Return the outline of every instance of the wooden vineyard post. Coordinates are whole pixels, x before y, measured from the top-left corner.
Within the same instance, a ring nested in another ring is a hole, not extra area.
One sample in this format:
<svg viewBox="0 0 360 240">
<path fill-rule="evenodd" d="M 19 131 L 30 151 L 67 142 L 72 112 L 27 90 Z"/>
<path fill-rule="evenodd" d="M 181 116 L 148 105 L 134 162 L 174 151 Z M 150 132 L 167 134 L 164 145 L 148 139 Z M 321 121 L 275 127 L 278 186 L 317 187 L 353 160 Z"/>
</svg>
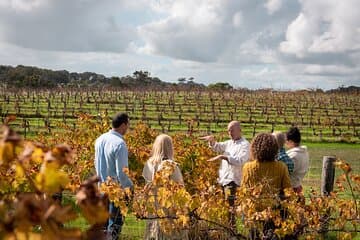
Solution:
<svg viewBox="0 0 360 240">
<path fill-rule="evenodd" d="M 28 120 L 24 118 L 22 122 L 22 126 L 24 129 L 24 137 L 26 140 L 27 134 L 27 133 L 29 130 L 30 125 Z"/>
<path fill-rule="evenodd" d="M 333 190 L 335 174 L 335 168 L 334 163 L 337 157 L 333 156 L 323 156 L 322 176 L 321 179 L 321 194 L 324 196 L 329 196 L 330 194 Z M 327 212 L 321 219 L 322 224 L 320 232 L 325 239 L 328 230 L 329 212 Z"/>
<path fill-rule="evenodd" d="M 324 195 L 328 196 L 331 191 L 333 190 L 335 174 L 335 170 L 334 163 L 336 159 L 334 156 L 324 156 L 323 159 L 322 175 L 321 182 L 321 191 L 322 195 Z"/>
</svg>

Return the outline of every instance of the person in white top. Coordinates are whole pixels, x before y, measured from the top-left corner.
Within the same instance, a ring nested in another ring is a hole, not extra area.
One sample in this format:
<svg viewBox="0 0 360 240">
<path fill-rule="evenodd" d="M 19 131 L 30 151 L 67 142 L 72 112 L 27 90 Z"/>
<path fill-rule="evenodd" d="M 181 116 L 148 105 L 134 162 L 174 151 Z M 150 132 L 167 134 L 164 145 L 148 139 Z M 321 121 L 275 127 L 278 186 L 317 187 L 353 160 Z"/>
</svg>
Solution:
<svg viewBox="0 0 360 240">
<path fill-rule="evenodd" d="M 174 160 L 174 154 L 173 145 L 171 137 L 165 134 L 161 134 L 157 136 L 153 145 L 151 156 L 144 166 L 143 171 L 143 176 L 147 184 L 151 183 L 154 179 L 155 174 L 168 167 L 175 167 L 172 173 L 168 178 L 176 182 L 181 185 L 184 185 L 183 177 L 182 176 L 181 171 L 178 165 Z M 174 232 L 165 232 L 161 229 L 159 220 L 156 219 L 152 220 L 147 220 L 145 232 L 144 239 L 155 240 L 161 239 L 178 240 L 184 240 L 188 239 L 188 233 L 184 228 L 180 231 Z M 157 190 L 156 186 L 154 190 L 155 200 L 155 209 L 159 208 L 156 199 Z"/>
<path fill-rule="evenodd" d="M 241 127 L 239 121 L 231 121 L 228 125 L 227 130 L 229 135 L 232 139 L 222 142 L 216 142 L 214 136 L 210 135 L 202 137 L 200 139 L 208 141 L 211 148 L 220 154 L 215 157 L 208 160 L 209 161 L 221 161 L 219 171 L 219 175 L 218 182 L 223 188 L 224 193 L 225 197 L 228 201 L 230 206 L 234 207 L 236 189 L 240 184 L 242 176 L 242 168 L 245 163 L 249 160 L 250 145 L 248 141 L 241 135 Z M 235 227 L 235 218 L 234 214 L 230 214 L 230 223 Z M 227 192 L 231 193 L 227 196 Z"/>
<path fill-rule="evenodd" d="M 174 160 L 174 153 L 172 139 L 171 137 L 165 134 L 161 134 L 156 137 L 152 150 L 151 156 L 144 166 L 143 171 L 143 176 L 146 182 L 149 183 L 153 181 L 154 175 L 157 171 L 161 170 L 165 162 L 169 162 L 171 164 L 175 164 L 176 166 L 172 175 L 171 176 L 172 180 L 179 183 L 183 185 L 184 183 L 182 175 L 180 170 L 177 164 Z"/>
<path fill-rule="evenodd" d="M 294 169 L 290 176 L 291 184 L 293 188 L 296 193 L 302 193 L 302 181 L 304 177 L 308 171 L 309 167 L 309 156 L 308 151 L 306 146 L 300 146 L 301 138 L 300 130 L 296 127 L 291 127 L 286 134 L 286 144 L 289 149 L 286 153 L 287 153 L 289 157 L 293 160 L 294 164 Z"/>
</svg>

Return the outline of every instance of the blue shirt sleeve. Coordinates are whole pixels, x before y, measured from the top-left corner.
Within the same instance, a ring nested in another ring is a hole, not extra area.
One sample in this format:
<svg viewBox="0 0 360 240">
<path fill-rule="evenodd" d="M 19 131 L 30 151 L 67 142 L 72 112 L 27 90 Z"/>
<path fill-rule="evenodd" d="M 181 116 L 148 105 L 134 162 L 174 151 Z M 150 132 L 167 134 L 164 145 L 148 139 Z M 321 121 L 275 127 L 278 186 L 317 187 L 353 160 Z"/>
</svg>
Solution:
<svg viewBox="0 0 360 240">
<path fill-rule="evenodd" d="M 116 156 L 115 157 L 115 162 L 116 174 L 119 182 L 123 188 L 128 188 L 128 187 L 132 188 L 133 186 L 133 184 L 131 180 L 123 170 L 124 168 L 128 168 L 128 152 L 127 148 L 125 144 L 120 144 L 122 145 L 119 145 L 115 152 Z"/>
</svg>

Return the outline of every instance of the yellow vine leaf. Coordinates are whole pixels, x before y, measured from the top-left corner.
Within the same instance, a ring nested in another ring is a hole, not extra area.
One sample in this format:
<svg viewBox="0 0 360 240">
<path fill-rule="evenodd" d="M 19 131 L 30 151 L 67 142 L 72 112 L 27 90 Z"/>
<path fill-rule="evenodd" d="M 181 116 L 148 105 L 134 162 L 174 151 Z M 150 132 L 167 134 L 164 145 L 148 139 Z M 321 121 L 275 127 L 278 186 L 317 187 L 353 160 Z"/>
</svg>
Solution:
<svg viewBox="0 0 360 240">
<path fill-rule="evenodd" d="M 69 178 L 67 174 L 59 169 L 59 167 L 55 164 L 48 163 L 44 165 L 43 164 L 41 171 L 36 175 L 35 179 L 35 183 L 38 189 L 45 192 L 50 194 L 58 192 L 62 190 L 69 182 Z"/>
<path fill-rule="evenodd" d="M 37 233 L 29 232 L 24 232 L 16 231 L 12 234 L 7 234 L 4 238 L 4 240 L 44 240 L 44 239 L 41 234 Z"/>
<path fill-rule="evenodd" d="M 35 147 L 32 154 L 32 161 L 33 161 L 38 164 L 41 164 L 43 161 L 44 157 L 44 153 L 43 149 L 39 148 L 40 147 Z"/>
<path fill-rule="evenodd" d="M 188 217 L 184 215 L 180 215 L 178 219 L 178 222 L 183 226 L 184 226 L 188 223 L 189 219 Z"/>
<path fill-rule="evenodd" d="M 13 143 L 11 142 L 2 142 L 4 141 L 0 142 L 0 165 L 3 165 L 8 166 L 10 162 L 14 160 L 15 156 L 15 147 Z"/>
<path fill-rule="evenodd" d="M 16 164 L 15 168 L 16 176 L 15 174 L 16 178 L 22 178 L 26 175 L 25 174 L 23 167 L 18 164 Z"/>
</svg>

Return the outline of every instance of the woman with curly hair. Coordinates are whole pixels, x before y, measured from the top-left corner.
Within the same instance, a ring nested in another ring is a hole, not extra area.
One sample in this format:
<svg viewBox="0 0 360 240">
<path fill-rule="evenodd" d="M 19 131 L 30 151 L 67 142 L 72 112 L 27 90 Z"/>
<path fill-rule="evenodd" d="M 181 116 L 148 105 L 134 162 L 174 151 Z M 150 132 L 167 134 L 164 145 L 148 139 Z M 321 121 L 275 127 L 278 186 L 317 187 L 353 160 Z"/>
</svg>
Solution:
<svg viewBox="0 0 360 240">
<path fill-rule="evenodd" d="M 283 189 L 291 187 L 289 175 L 287 167 L 284 163 L 276 160 L 278 152 L 278 145 L 275 138 L 270 134 L 265 133 L 261 133 L 256 136 L 252 141 L 250 148 L 250 152 L 252 161 L 245 164 L 243 170 L 243 174 L 242 185 L 248 188 L 252 188 L 261 183 L 265 183 L 268 187 L 268 190 L 274 193 L 280 193 Z"/>
<path fill-rule="evenodd" d="M 278 196 L 282 197 L 284 188 L 291 188 L 290 179 L 287 167 L 284 163 L 276 160 L 279 149 L 276 139 L 273 135 L 265 133 L 259 134 L 252 140 L 250 148 L 250 155 L 251 161 L 245 164 L 243 170 L 242 186 L 249 190 L 254 194 L 259 195 L 251 205 L 258 213 L 268 208 L 279 208 Z M 270 239 L 277 239 L 274 234 L 275 224 L 271 219 L 262 220 L 262 233 L 264 237 L 274 236 L 275 237 Z M 259 231 L 256 227 L 250 230 L 250 239 L 259 239 Z M 283 209 L 281 214 L 284 214 Z"/>
</svg>

